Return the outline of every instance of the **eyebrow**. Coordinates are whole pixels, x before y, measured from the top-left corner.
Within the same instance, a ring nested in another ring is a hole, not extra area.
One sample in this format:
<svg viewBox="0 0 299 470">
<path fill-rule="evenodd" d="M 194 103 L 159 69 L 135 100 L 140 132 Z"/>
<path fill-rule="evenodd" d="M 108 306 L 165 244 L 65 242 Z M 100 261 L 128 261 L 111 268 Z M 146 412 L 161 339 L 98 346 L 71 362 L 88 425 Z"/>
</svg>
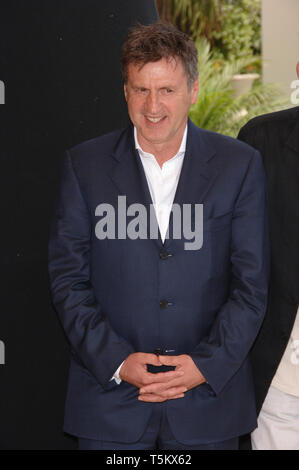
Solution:
<svg viewBox="0 0 299 470">
<path fill-rule="evenodd" d="M 173 85 L 165 85 L 160 87 L 159 86 L 158 90 L 165 89 L 173 89 L 176 87 Z M 148 90 L 150 89 L 144 86 L 134 85 L 132 85 L 132 88 L 137 89 L 141 89 Z"/>
</svg>

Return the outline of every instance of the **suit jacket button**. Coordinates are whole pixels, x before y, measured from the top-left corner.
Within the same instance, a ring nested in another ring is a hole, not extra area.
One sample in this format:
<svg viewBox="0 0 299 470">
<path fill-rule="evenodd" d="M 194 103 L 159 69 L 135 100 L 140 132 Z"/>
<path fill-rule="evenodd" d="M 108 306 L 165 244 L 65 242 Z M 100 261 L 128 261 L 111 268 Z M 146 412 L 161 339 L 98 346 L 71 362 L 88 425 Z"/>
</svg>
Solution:
<svg viewBox="0 0 299 470">
<path fill-rule="evenodd" d="M 163 351 L 162 348 L 157 348 L 154 350 L 154 354 L 159 355 L 163 355 Z"/>
<path fill-rule="evenodd" d="M 166 309 L 167 307 L 168 309 L 169 304 L 170 303 L 166 300 L 161 300 L 160 303 L 160 308 Z"/>
<path fill-rule="evenodd" d="M 161 253 L 160 251 L 160 258 L 161 260 L 165 260 L 168 259 L 169 255 L 170 256 L 166 251 L 162 251 Z"/>
</svg>

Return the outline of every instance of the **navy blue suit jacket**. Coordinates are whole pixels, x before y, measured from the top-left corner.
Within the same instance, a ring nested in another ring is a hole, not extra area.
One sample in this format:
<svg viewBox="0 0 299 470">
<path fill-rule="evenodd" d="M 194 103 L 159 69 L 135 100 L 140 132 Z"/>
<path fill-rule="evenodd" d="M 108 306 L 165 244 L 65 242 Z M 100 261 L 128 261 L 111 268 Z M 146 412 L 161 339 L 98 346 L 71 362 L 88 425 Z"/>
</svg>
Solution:
<svg viewBox="0 0 299 470">
<path fill-rule="evenodd" d="M 138 402 L 138 389 L 125 381 L 118 385 L 110 379 L 123 360 L 132 352 L 153 352 L 156 348 L 174 350 L 174 354 L 190 354 L 208 382 L 187 392 L 184 398 L 167 401 L 167 415 L 174 434 L 181 443 L 220 441 L 249 432 L 256 426 L 255 402 L 248 353 L 261 325 L 266 307 L 268 276 L 268 239 L 264 172 L 260 154 L 248 145 L 233 139 L 200 129 L 189 120 L 186 151 L 174 202 L 178 204 L 203 204 L 203 247 L 197 251 L 184 250 L 185 239 L 176 239 L 171 236 L 163 244 L 161 239 L 98 239 L 94 231 L 99 218 L 94 212 L 100 203 L 108 203 L 116 208 L 119 195 L 126 196 L 127 205 L 140 202 L 149 209 L 151 198 L 140 159 L 134 146 L 133 129 L 119 130 L 83 143 L 67 152 L 57 208 L 52 227 L 49 252 L 49 268 L 53 300 L 71 346 L 71 356 L 64 428 L 68 433 L 87 438 L 126 442 L 138 441 L 145 429 L 155 403 Z M 168 308 L 160 308 L 162 298 L 169 302 Z M 162 251 L 169 253 L 169 257 L 159 257 Z"/>
</svg>

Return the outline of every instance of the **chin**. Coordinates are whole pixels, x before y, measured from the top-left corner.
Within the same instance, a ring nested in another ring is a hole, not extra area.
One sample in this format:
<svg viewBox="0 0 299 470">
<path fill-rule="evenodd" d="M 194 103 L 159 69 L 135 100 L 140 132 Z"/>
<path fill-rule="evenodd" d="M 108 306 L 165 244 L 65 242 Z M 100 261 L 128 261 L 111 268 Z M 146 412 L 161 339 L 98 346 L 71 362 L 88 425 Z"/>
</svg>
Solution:
<svg viewBox="0 0 299 470">
<path fill-rule="evenodd" d="M 161 129 L 144 129 L 144 133 L 143 131 L 142 134 L 145 138 L 158 139 L 163 139 L 161 140 L 167 139 L 168 135 L 169 134 L 164 131 L 166 130 L 162 131 Z"/>
</svg>

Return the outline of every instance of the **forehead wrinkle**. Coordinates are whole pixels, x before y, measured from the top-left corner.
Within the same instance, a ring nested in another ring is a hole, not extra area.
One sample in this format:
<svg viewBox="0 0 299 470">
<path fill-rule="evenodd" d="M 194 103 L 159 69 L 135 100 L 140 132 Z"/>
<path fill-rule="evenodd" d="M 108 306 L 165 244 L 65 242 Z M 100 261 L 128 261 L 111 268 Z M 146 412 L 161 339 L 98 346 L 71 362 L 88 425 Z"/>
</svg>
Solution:
<svg viewBox="0 0 299 470">
<path fill-rule="evenodd" d="M 180 60 L 178 57 L 174 56 L 170 56 L 168 57 L 162 57 L 159 59 L 155 61 L 145 62 L 133 62 L 129 65 L 135 65 L 138 69 L 138 71 L 141 71 L 142 68 L 148 64 L 151 63 L 153 64 L 164 60 L 169 64 L 173 63 L 174 67 L 173 66 L 174 71 L 177 67 Z"/>
<path fill-rule="evenodd" d="M 129 80 L 131 80 L 134 85 L 143 88 L 147 88 L 146 84 L 154 82 L 154 88 L 160 88 L 173 87 L 179 85 L 181 82 L 181 77 L 178 75 L 173 76 L 167 72 L 167 68 L 163 67 L 163 62 L 160 64 L 158 63 L 162 61 L 157 61 L 153 62 L 149 62 L 140 66 L 136 64 L 130 64 L 138 73 L 134 73 L 132 69 L 129 71 L 128 76 Z M 173 64 L 171 72 L 175 72 L 179 64 L 180 63 L 173 58 L 169 58 L 167 61 L 167 64 Z M 154 65 L 150 68 L 139 75 L 139 71 L 140 73 L 149 64 Z M 186 76 L 183 66 L 178 72 L 181 72 L 182 76 Z"/>
</svg>

